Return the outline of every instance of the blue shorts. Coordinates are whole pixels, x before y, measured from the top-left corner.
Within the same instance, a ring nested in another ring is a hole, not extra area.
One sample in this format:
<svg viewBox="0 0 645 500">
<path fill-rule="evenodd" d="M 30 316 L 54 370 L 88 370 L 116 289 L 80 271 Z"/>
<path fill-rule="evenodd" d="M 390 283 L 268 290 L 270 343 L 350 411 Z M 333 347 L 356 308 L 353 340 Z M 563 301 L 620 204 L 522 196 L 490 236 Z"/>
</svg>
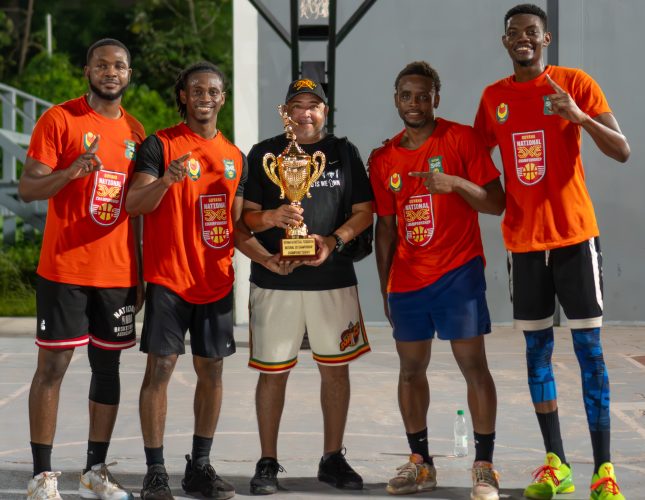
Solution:
<svg viewBox="0 0 645 500">
<path fill-rule="evenodd" d="M 491 323 L 485 295 L 486 287 L 482 257 L 476 257 L 465 264 L 447 273 L 435 282 L 419 290 L 388 294 L 388 302 L 390 315 L 393 325 L 393 338 L 398 341 L 417 341 L 433 339 L 436 330 L 439 338 L 445 340 L 467 339 L 491 332 Z"/>
</svg>

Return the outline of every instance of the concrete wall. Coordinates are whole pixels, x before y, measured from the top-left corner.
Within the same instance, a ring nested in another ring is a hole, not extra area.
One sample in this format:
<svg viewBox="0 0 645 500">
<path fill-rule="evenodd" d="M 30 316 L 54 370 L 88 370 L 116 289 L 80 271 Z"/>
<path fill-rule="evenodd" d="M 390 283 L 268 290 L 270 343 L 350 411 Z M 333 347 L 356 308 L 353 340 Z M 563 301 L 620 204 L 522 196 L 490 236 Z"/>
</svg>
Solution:
<svg viewBox="0 0 645 500">
<path fill-rule="evenodd" d="M 518 2 L 505 0 L 379 0 L 343 42 L 337 52 L 336 105 L 336 134 L 348 136 L 359 148 L 364 158 L 383 140 L 403 128 L 393 106 L 393 81 L 399 70 L 411 60 L 425 59 L 437 69 L 442 80 L 441 105 L 437 114 L 451 120 L 472 123 L 483 86 L 513 72 L 511 63 L 501 44 L 504 13 Z M 645 183 L 645 172 L 640 167 L 644 158 L 644 133 L 639 121 L 645 110 L 645 99 L 637 86 L 645 76 L 637 36 L 640 20 L 645 19 L 645 3 L 640 0 L 568 0 L 559 4 L 559 61 L 560 65 L 582 67 L 600 83 L 632 147 L 632 157 L 627 165 L 618 164 L 600 154 L 590 138 L 585 136 L 584 157 L 588 181 L 600 223 L 605 265 L 605 316 L 608 321 L 633 322 L 645 321 L 643 298 L 645 239 L 640 220 L 645 214 L 645 197 L 640 193 Z M 279 133 L 282 126 L 274 107 L 282 102 L 291 73 L 289 50 L 262 18 L 258 18 L 259 138 Z M 487 258 L 488 299 L 494 322 L 510 322 L 512 315 L 508 294 L 505 254 L 499 228 L 500 218 L 480 216 Z M 367 321 L 384 321 L 374 257 L 358 264 L 362 308 Z M 289 24 L 289 2 L 285 0 L 264 0 L 266 4 L 288 30 Z M 325 58 L 325 43 L 303 43 L 301 47 L 301 60 L 320 60 Z M 361 2 L 357 0 L 343 0 L 339 2 L 339 27 L 343 24 Z M 535 1 L 539 5 L 546 9 L 546 1 Z"/>
</svg>

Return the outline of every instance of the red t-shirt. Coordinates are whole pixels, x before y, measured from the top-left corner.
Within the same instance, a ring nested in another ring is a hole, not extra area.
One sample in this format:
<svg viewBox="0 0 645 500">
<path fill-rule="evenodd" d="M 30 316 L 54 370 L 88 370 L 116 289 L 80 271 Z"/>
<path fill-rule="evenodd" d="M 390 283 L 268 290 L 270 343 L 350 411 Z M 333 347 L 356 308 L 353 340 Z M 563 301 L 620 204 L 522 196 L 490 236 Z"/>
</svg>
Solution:
<svg viewBox="0 0 645 500">
<path fill-rule="evenodd" d="M 169 288 L 188 302 L 199 304 L 214 302 L 226 296 L 232 288 L 234 279 L 232 257 L 234 252 L 232 206 L 243 172 L 243 158 L 239 149 L 219 133 L 211 140 L 203 139 L 183 123 L 155 133 L 163 148 L 164 171 L 172 160 L 191 152 L 191 156 L 186 162 L 190 172 L 182 183 L 172 184 L 154 211 L 144 216 L 144 280 Z M 147 140 L 141 152 L 149 145 Z"/>
<path fill-rule="evenodd" d="M 506 247 L 513 252 L 539 251 L 571 245 L 587 240 L 599 234 L 592 203 L 585 184 L 581 153 L 581 127 L 551 112 L 546 96 L 556 93 L 545 78 L 546 73 L 574 99 L 579 108 L 592 117 L 611 111 L 601 89 L 593 79 L 581 70 L 547 65 L 546 71 L 532 81 L 516 82 L 513 75 L 488 86 L 483 92 L 474 125 L 489 148 L 499 146 L 504 167 L 507 205 L 502 230 Z"/>
<path fill-rule="evenodd" d="M 372 153 L 369 162 L 370 181 L 373 187 L 377 216 L 396 215 L 398 228 L 397 245 L 390 270 L 388 286 L 388 292 L 403 292 L 417 290 L 431 284 L 448 272 L 459 267 L 477 256 L 484 256 L 478 220 L 478 213 L 458 193 L 430 195 L 423 184 L 423 178 L 409 177 L 408 172 L 435 170 L 464 178 L 480 186 L 484 185 L 498 178 L 500 174 L 495 167 L 486 148 L 471 127 L 438 118 L 436 128 L 422 146 L 415 150 L 409 150 L 399 146 L 403 133 L 399 133 L 385 145 Z"/>
<path fill-rule="evenodd" d="M 37 274 L 49 280 L 64 283 L 105 288 L 134 286 L 137 282 L 136 261 L 134 254 L 134 240 L 129 217 L 124 209 L 126 190 L 133 169 L 136 150 L 145 137 L 144 129 L 138 121 L 121 108 L 122 116 L 118 119 L 110 119 L 95 112 L 83 96 L 52 107 L 38 121 L 33 132 L 27 156 L 56 170 L 65 169 L 90 146 L 96 135 L 101 135 L 97 153 L 103 164 L 103 170 L 70 182 L 48 201 L 48 212 Z"/>
</svg>

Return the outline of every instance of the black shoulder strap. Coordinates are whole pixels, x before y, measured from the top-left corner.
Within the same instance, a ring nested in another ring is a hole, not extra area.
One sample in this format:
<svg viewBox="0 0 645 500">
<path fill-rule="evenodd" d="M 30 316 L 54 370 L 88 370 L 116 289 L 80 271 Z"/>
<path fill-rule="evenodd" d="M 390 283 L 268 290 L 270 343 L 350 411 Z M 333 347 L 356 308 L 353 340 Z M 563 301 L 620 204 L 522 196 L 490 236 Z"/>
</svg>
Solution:
<svg viewBox="0 0 645 500">
<path fill-rule="evenodd" d="M 338 144 L 339 158 L 344 171 L 344 177 L 345 185 L 343 193 L 343 201 L 346 217 L 350 216 L 352 212 L 352 205 L 351 201 L 352 189 L 351 161 L 349 149 L 349 142 L 346 137 L 338 138 Z"/>
</svg>

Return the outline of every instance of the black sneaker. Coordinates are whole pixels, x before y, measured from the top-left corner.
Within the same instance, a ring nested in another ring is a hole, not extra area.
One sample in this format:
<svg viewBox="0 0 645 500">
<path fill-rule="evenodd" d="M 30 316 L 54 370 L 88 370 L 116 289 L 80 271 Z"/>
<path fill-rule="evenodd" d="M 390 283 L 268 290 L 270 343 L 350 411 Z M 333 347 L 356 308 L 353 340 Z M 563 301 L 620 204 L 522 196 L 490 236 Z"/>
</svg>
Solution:
<svg viewBox="0 0 645 500">
<path fill-rule="evenodd" d="M 266 457 L 260 459 L 257 463 L 255 473 L 250 483 L 250 492 L 254 495 L 264 495 L 273 494 L 278 491 L 278 481 L 277 476 L 278 472 L 285 472 L 285 469 L 279 464 L 275 458 Z"/>
<path fill-rule="evenodd" d="M 155 464 L 149 467 L 143 481 L 143 488 L 140 493 L 141 499 L 146 500 L 174 500 L 174 498 L 168 484 L 169 477 L 163 464 Z"/>
<path fill-rule="evenodd" d="M 323 482 L 327 483 L 337 488 L 344 489 L 359 490 L 363 488 L 363 480 L 352 468 L 347 462 L 345 458 L 345 448 L 330 456 L 327 460 L 321 459 L 318 471 L 318 479 Z"/>
<path fill-rule="evenodd" d="M 200 493 L 207 498 L 214 498 L 220 500 L 227 500 L 235 495 L 235 491 L 234 486 L 218 476 L 213 467 L 209 464 L 193 467 L 190 455 L 186 455 L 187 464 L 185 471 L 185 475 L 182 481 L 182 487 L 188 493 Z"/>
</svg>

